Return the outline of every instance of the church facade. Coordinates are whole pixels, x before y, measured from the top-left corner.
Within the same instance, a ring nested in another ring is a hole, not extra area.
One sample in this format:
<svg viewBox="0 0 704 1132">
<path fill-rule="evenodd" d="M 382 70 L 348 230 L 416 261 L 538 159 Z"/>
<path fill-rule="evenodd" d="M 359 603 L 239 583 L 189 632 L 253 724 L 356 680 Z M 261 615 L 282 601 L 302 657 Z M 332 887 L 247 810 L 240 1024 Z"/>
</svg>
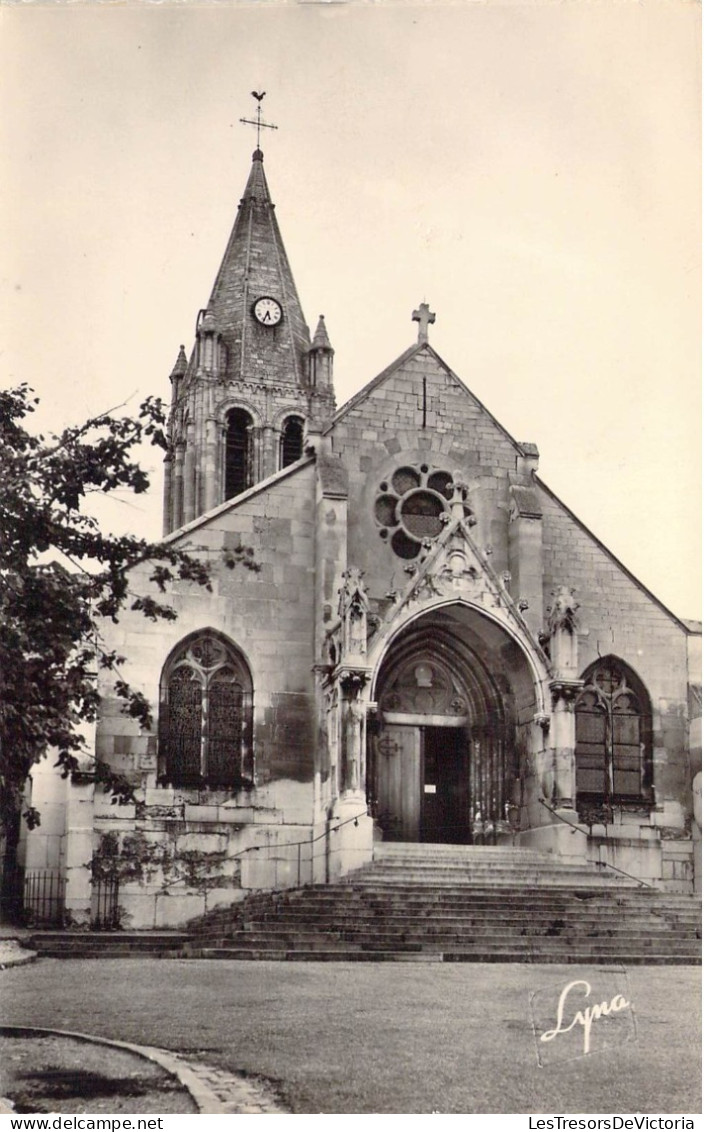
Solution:
<svg viewBox="0 0 704 1132">
<path fill-rule="evenodd" d="M 57 867 L 67 879 L 66 908 L 77 921 L 90 917 L 101 878 L 113 875 L 125 924 L 137 927 L 173 925 L 251 892 L 331 881 L 370 860 L 377 840 L 530 846 L 601 863 L 675 892 L 694 892 L 698 825 L 693 784 L 700 767 L 701 682 L 696 667 L 697 626 L 683 622 L 643 587 L 559 500 L 539 477 L 536 445 L 515 441 L 434 350 L 429 337 L 434 316 L 424 303 L 413 313 L 415 342 L 345 405 L 335 409 L 332 349 L 323 317 L 310 338 L 257 148 L 231 236 L 207 307 L 198 313 L 193 351 L 180 350 L 171 377 L 170 446 L 163 489 L 166 539 L 211 564 L 212 590 L 181 582 L 171 586 L 176 621 L 153 623 L 132 612 L 105 630 L 111 645 L 128 658 L 124 677 L 153 703 L 154 732 L 144 734 L 106 687 L 93 749 L 134 785 L 136 804 L 118 807 L 95 787 L 89 771 L 64 784 L 36 775 L 34 804 L 44 808 L 45 822 L 25 840 L 26 867 Z M 133 575 L 132 590 L 147 589 L 147 567 Z"/>
</svg>

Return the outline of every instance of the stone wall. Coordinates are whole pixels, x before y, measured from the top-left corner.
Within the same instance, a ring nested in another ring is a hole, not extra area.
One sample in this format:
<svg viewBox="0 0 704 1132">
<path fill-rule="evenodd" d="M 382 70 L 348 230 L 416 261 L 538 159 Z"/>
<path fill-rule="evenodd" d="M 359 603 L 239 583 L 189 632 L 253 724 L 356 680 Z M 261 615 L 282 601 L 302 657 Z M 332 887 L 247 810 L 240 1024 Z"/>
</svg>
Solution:
<svg viewBox="0 0 704 1132">
<path fill-rule="evenodd" d="M 96 800 L 96 845 L 106 832 L 115 831 L 121 839 L 138 834 L 153 843 L 171 844 L 178 854 L 196 849 L 204 858 L 221 855 L 218 884 L 205 890 L 209 903 L 237 899 L 246 888 L 296 883 L 303 867 L 302 883 L 310 881 L 313 866 L 324 874 L 324 864 L 301 866 L 298 842 L 308 837 L 314 818 L 314 740 L 316 720 L 314 677 L 314 570 L 315 468 L 310 461 L 289 468 L 173 536 L 174 544 L 208 560 L 212 569 L 212 592 L 191 584 L 175 583 L 171 598 L 178 615 L 177 621 L 152 623 L 137 613 L 125 613 L 118 625 L 106 627 L 107 643 L 129 658 L 123 670 L 125 679 L 151 702 L 155 719 L 154 733 L 146 734 L 121 712 L 121 705 L 109 688 L 102 689 L 105 697 L 96 739 L 96 754 L 138 784 L 137 807 L 111 807 L 109 798 Z M 157 728 L 160 671 L 171 652 L 186 635 L 209 628 L 225 635 L 243 653 L 251 672 L 254 690 L 254 787 L 236 791 L 174 788 L 157 782 Z M 121 901 L 132 926 L 177 923 L 203 910 L 205 895 L 159 868 L 121 891 Z M 241 544 L 252 549 L 258 572 L 230 564 L 232 551 Z M 132 590 L 147 592 L 147 566 L 132 574 Z"/>
<path fill-rule="evenodd" d="M 653 752 L 657 823 L 667 827 L 683 827 L 691 786 L 688 746 L 687 670 L 688 636 L 685 627 L 633 578 L 546 487 L 542 484 L 543 524 L 544 599 L 547 607 L 553 590 L 563 583 L 576 587 L 579 604 L 579 668 L 582 673 L 594 660 L 611 655 L 626 661 L 644 683 L 650 697 L 653 713 Z"/>
<path fill-rule="evenodd" d="M 331 431 L 332 451 L 345 462 L 349 475 L 348 562 L 363 569 L 370 595 L 379 599 L 390 589 L 401 589 L 407 582 L 404 563 L 381 538 L 374 517 L 374 504 L 382 483 L 388 480 L 395 469 L 404 464 L 431 464 L 451 472 L 458 470 L 469 485 L 468 501 L 478 521 L 472 533 L 479 546 L 491 546 L 493 568 L 499 573 L 508 569 L 508 527 L 509 475 L 516 471 L 520 448 L 428 346 L 412 351 L 401 363 L 378 377 L 359 398 L 354 397 Z M 422 429 L 424 379 L 426 407 L 426 429 Z"/>
</svg>

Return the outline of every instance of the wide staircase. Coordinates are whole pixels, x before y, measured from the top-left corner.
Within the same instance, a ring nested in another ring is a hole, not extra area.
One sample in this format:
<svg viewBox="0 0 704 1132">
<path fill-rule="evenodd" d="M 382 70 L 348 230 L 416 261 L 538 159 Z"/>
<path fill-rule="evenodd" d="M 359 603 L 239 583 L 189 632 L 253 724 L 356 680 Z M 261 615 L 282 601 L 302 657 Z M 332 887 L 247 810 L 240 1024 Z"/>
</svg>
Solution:
<svg viewBox="0 0 704 1132">
<path fill-rule="evenodd" d="M 22 939 L 22 946 L 34 951 L 40 956 L 59 959 L 116 958 L 183 958 L 185 946 L 191 938 L 189 931 L 101 931 L 47 930 L 38 929 Z"/>
<path fill-rule="evenodd" d="M 278 893 L 253 894 L 236 906 L 218 909 L 189 925 L 190 939 L 182 953 L 194 958 L 225 959 L 324 961 L 394 961 L 700 964 L 701 901 L 692 897 L 666 894 L 590 864 L 572 864 L 549 853 L 505 847 L 425 845 L 389 843 L 376 846 L 373 862 L 338 882 Z"/>
</svg>

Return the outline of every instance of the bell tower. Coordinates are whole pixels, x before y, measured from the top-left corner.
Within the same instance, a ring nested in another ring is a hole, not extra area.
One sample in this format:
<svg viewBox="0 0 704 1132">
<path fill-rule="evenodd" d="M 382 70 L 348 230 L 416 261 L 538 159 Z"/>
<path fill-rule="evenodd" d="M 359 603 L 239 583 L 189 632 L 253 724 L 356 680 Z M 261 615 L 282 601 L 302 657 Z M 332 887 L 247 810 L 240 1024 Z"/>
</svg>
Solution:
<svg viewBox="0 0 704 1132">
<path fill-rule="evenodd" d="M 166 535 L 298 459 L 302 455 L 305 430 L 310 423 L 319 429 L 334 413 L 335 405 L 332 381 L 332 351 L 322 315 L 312 342 L 281 236 L 264 170 L 263 155 L 258 143 L 252 157 L 252 165 L 226 250 L 207 306 L 197 314 L 195 341 L 189 360 L 182 346 L 170 377 L 172 390 L 164 496 L 164 531 Z M 257 99 L 257 133 L 268 125 L 261 121 L 261 95 L 252 92 Z"/>
</svg>

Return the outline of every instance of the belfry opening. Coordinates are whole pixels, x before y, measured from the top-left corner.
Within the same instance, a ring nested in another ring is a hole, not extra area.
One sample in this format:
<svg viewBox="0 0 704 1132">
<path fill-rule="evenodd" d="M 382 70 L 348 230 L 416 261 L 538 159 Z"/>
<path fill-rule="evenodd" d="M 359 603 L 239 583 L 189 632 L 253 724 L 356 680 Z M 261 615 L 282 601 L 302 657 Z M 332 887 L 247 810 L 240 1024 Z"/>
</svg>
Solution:
<svg viewBox="0 0 704 1132">
<path fill-rule="evenodd" d="M 455 604 L 420 617 L 394 639 L 379 668 L 374 695 L 377 704 L 376 725 L 370 729 L 368 759 L 368 790 L 376 820 L 385 840 L 466 844 L 498 844 L 520 825 L 526 784 L 526 755 L 530 740 L 529 731 L 536 709 L 533 681 L 527 660 L 517 643 L 499 625 L 469 606 Z"/>
</svg>

